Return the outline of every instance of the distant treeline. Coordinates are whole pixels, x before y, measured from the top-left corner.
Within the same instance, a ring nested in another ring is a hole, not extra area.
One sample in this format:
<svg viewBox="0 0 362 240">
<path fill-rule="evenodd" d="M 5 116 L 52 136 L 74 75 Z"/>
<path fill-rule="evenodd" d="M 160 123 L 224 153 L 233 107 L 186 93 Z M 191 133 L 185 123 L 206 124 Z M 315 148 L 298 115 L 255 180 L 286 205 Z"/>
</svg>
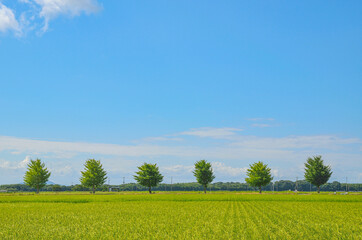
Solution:
<svg viewBox="0 0 362 240">
<path fill-rule="evenodd" d="M 287 191 L 293 191 L 297 189 L 299 191 L 316 191 L 316 187 L 306 181 L 302 180 L 295 182 L 286 180 L 275 181 L 274 187 L 272 183 L 264 187 L 263 186 L 263 191 Z M 214 191 L 256 191 L 259 189 L 251 187 L 247 183 L 233 182 L 218 182 L 210 184 L 209 190 Z M 191 183 L 161 184 L 153 188 L 153 191 L 203 191 L 202 185 L 193 182 Z M 321 191 L 362 191 L 362 184 L 358 184 L 352 183 L 348 184 L 335 181 L 321 186 Z M 128 184 L 116 185 L 104 185 L 96 190 L 99 191 L 109 191 L 109 187 L 115 188 L 114 190 L 125 191 L 147 191 L 147 188 L 135 183 L 126 183 Z M 41 191 L 89 191 L 90 189 L 80 185 L 65 186 L 56 184 L 45 186 Z M 0 190 L 4 190 L 10 192 L 21 192 L 34 191 L 35 189 L 31 188 L 24 184 L 11 184 L 7 185 L 0 185 Z"/>
</svg>

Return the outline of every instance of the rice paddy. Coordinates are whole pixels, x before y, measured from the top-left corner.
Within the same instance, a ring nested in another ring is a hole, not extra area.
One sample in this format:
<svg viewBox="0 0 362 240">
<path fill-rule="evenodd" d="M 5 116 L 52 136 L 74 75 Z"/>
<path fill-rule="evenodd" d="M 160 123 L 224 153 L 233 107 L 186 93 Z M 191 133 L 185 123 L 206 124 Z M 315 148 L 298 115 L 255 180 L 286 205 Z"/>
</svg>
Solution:
<svg viewBox="0 0 362 240">
<path fill-rule="evenodd" d="M 17 195 L 11 194 L 0 194 L 0 239 L 175 239 L 362 239 L 362 195 L 319 195 L 253 194 L 221 193 L 203 194 L 193 193 L 151 194 L 112 194 L 102 195 L 64 194 Z"/>
</svg>

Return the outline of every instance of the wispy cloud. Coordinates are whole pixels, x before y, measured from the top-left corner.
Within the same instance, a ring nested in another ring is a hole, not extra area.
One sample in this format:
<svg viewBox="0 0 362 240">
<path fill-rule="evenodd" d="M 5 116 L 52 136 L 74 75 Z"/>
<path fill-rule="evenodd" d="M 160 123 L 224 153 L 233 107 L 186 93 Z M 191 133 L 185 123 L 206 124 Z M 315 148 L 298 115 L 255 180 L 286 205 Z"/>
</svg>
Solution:
<svg viewBox="0 0 362 240">
<path fill-rule="evenodd" d="M 273 118 L 250 118 L 246 120 L 253 122 L 251 125 L 251 127 L 264 128 L 269 127 L 271 127 L 276 124 L 272 124 L 270 123 L 274 123 L 275 119 Z"/>
<path fill-rule="evenodd" d="M 40 6 L 41 10 L 39 14 L 40 17 L 44 18 L 45 22 L 43 29 L 44 31 L 48 30 L 49 22 L 50 21 L 61 15 L 64 15 L 72 17 L 80 15 L 82 13 L 90 14 L 99 11 L 101 8 L 99 4 L 96 0 L 33 0 L 36 4 Z M 26 1 L 30 3 L 30 0 Z"/>
<path fill-rule="evenodd" d="M 340 149 L 347 145 L 354 144 L 362 144 L 361 139 L 357 138 L 342 138 L 334 136 L 328 135 L 322 135 L 320 136 L 292 136 L 276 138 L 259 137 L 251 136 L 241 136 L 235 139 L 232 145 L 252 149 L 301 149 L 305 148 L 314 149 L 324 149 L 335 150 Z"/>
<path fill-rule="evenodd" d="M 16 9 L 11 9 L 0 2 L 0 32 L 13 31 L 18 36 L 22 35 L 22 33 L 32 31 L 32 30 L 44 32 L 48 30 L 50 21 L 51 21 L 60 16 L 74 17 L 83 14 L 91 14 L 100 11 L 102 7 L 97 0 L 17 0 L 24 5 L 16 16 Z M 41 25 L 41 31 L 39 28 Z"/>
<path fill-rule="evenodd" d="M 171 136 L 183 139 L 182 141 L 175 141 L 171 145 L 162 137 L 154 142 L 141 141 L 128 145 L 79 142 L 69 142 L 49 141 L 0 136 L 0 154 L 15 160 L 23 155 L 30 156 L 35 156 L 46 160 L 47 166 L 54 170 L 54 176 L 66 176 L 71 177 L 79 172 L 85 159 L 90 157 L 100 159 L 111 173 L 116 175 L 130 173 L 137 169 L 138 165 L 144 161 L 158 163 L 161 169 L 169 176 L 176 176 L 180 179 L 192 179 L 192 171 L 194 162 L 201 159 L 211 160 L 214 169 L 220 179 L 229 179 L 233 177 L 237 178 L 245 172 L 247 165 L 255 161 L 263 161 L 279 171 L 273 173 L 281 177 L 294 177 L 301 174 L 303 164 L 307 157 L 320 154 L 325 158 L 326 162 L 336 169 L 334 174 L 340 174 L 344 171 L 350 171 L 349 177 L 353 174 L 358 176 L 361 168 L 361 149 L 362 140 L 358 138 L 344 138 L 331 135 L 309 136 L 265 137 L 243 135 L 239 128 L 199 128 L 175 134 Z M 15 170 L 23 168 L 27 165 L 28 157 L 22 161 L 0 161 L 0 169 L 10 169 Z M 187 136 L 198 137 L 197 141 Z"/>
<path fill-rule="evenodd" d="M 215 173 L 215 174 L 219 174 L 233 176 L 241 176 L 241 174 L 245 174 L 248 168 L 246 167 L 241 168 L 237 168 L 229 166 L 228 167 L 225 163 L 219 162 L 212 162 L 212 166 Z"/>
<path fill-rule="evenodd" d="M 189 173 L 193 171 L 194 167 L 193 165 L 186 165 L 188 166 L 182 165 L 175 165 L 171 166 L 166 166 L 161 168 L 162 171 L 169 173 L 178 173 L 189 172 Z"/>
<path fill-rule="evenodd" d="M 19 34 L 21 33 L 21 29 L 18 21 L 16 20 L 14 12 L 9 8 L 0 2 L 0 32 L 4 32 L 11 31 L 16 32 L 14 33 Z"/>
<path fill-rule="evenodd" d="M 182 132 L 178 134 L 181 135 L 185 135 L 201 137 L 220 138 L 222 138 L 232 136 L 236 134 L 236 132 L 244 131 L 242 129 L 236 128 L 226 128 L 228 127 L 222 128 L 218 128 L 204 127 L 202 128 L 195 128 L 188 131 Z"/>
<path fill-rule="evenodd" d="M 49 169 L 51 173 L 55 174 L 59 176 L 65 176 L 73 172 L 73 170 L 71 166 L 67 165 L 65 166 L 59 166 L 55 168 Z"/>
<path fill-rule="evenodd" d="M 216 175 L 220 177 L 221 175 L 224 176 L 234 176 L 232 177 L 240 176 L 246 173 L 247 167 L 242 168 L 238 168 L 229 166 L 224 163 L 220 162 L 212 162 L 212 168 L 215 174 Z M 161 168 L 161 170 L 169 175 L 175 175 L 180 174 L 191 173 L 194 169 L 194 165 L 174 165 L 170 166 L 166 166 Z"/>
<path fill-rule="evenodd" d="M 357 145 L 357 150 L 362 143 L 361 139 L 355 138 L 341 138 L 334 136 L 293 136 L 277 138 L 271 138 L 251 136 L 235 136 L 229 133 L 225 133 L 221 134 L 218 132 L 214 134 L 206 133 L 208 134 L 200 133 L 200 137 L 208 137 L 212 138 L 216 137 L 215 142 L 221 136 L 233 136 L 232 142 L 226 143 L 221 143 L 211 146 L 190 146 L 182 142 L 176 146 L 169 146 L 158 144 L 150 144 L 128 145 L 76 142 L 63 142 L 36 140 L 12 137 L 0 136 L 0 151 L 9 151 L 17 153 L 46 154 L 52 153 L 55 156 L 59 155 L 63 158 L 72 158 L 78 153 L 87 153 L 107 155 L 135 157 L 140 156 L 167 156 L 194 157 L 198 158 L 203 157 L 229 158 L 233 159 L 242 157 L 253 158 L 261 158 L 259 157 L 267 158 L 282 157 L 293 153 L 302 151 L 331 150 L 337 151 L 342 149 L 346 146 Z M 195 136 L 199 136 L 197 131 L 195 131 Z"/>
</svg>

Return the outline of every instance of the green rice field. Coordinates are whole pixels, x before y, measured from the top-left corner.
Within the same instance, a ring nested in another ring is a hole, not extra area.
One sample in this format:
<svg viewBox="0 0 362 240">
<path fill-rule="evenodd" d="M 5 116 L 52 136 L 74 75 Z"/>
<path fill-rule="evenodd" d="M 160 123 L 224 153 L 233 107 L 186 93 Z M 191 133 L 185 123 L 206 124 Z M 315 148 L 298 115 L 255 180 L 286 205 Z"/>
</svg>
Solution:
<svg viewBox="0 0 362 240">
<path fill-rule="evenodd" d="M 99 193 L 95 195 L 70 193 L 29 195 L 30 194 L 0 194 L 0 239 L 362 239 L 362 195 L 304 194 L 297 195 L 291 194 L 262 194 L 230 193 L 225 192 L 206 194 L 193 193 L 145 194 L 127 193 L 104 194 Z"/>
</svg>

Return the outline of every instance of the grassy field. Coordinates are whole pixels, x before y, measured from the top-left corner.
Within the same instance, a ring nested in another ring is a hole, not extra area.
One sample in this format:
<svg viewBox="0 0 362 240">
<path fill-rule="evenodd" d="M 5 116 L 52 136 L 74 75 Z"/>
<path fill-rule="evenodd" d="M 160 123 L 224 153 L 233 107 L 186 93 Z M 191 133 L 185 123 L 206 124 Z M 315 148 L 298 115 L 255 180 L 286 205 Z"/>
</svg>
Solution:
<svg viewBox="0 0 362 240">
<path fill-rule="evenodd" d="M 220 193 L 204 194 L 193 193 L 151 194 L 119 194 L 93 195 L 60 193 L 35 195 L 23 194 L 0 194 L 0 239 L 175 239 L 362 239 L 362 195 L 320 195 L 254 194 Z"/>
</svg>

